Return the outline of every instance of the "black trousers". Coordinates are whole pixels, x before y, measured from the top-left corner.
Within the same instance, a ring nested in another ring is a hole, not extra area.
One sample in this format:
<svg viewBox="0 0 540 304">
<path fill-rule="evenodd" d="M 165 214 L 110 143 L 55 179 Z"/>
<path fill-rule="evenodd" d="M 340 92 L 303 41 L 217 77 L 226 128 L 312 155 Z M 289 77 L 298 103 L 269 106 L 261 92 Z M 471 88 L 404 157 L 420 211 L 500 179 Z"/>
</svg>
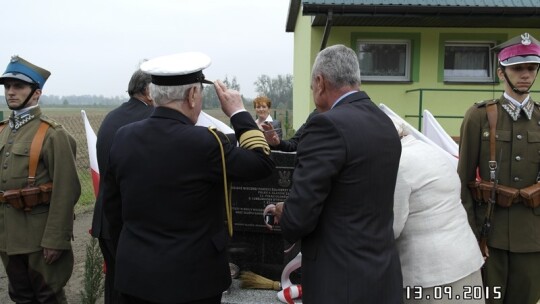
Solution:
<svg viewBox="0 0 540 304">
<path fill-rule="evenodd" d="M 115 257 L 116 253 L 111 240 L 106 239 L 102 238 L 98 238 L 99 244 L 104 260 L 106 267 L 105 279 L 104 286 L 104 304 L 120 304 L 124 303 L 122 295 L 114 288 L 115 272 Z"/>
</svg>

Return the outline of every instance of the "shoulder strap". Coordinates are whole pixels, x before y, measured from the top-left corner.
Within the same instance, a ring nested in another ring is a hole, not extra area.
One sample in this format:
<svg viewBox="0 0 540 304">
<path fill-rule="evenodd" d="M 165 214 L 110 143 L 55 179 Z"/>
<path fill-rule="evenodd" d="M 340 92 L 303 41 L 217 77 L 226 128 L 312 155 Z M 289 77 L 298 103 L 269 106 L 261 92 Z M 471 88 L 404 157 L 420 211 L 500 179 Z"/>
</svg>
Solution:
<svg viewBox="0 0 540 304">
<path fill-rule="evenodd" d="M 46 132 L 50 125 L 44 122 L 41 122 L 39 127 L 32 141 L 30 149 L 29 171 L 28 182 L 28 186 L 34 186 L 35 182 L 35 178 L 39 157 L 42 147 Z"/>
<path fill-rule="evenodd" d="M 496 151 L 495 153 L 496 145 L 496 135 L 497 113 L 497 103 L 488 104 L 486 108 L 487 116 L 489 124 L 490 130 L 490 139 L 489 137 L 490 145 L 490 161 L 489 159 L 490 177 L 492 182 L 495 178 L 495 171 L 497 167 L 496 158 Z"/>
</svg>

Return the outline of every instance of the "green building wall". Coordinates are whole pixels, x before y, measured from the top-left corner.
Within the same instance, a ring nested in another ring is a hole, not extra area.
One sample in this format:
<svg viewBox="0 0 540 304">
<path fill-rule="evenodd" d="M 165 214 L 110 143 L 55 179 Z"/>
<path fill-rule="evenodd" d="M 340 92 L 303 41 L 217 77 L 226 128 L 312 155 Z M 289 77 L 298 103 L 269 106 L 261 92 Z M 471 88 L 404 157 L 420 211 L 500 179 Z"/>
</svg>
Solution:
<svg viewBox="0 0 540 304">
<path fill-rule="evenodd" d="M 400 83 L 378 82 L 366 82 L 361 84 L 361 90 L 365 91 L 376 104 L 385 104 L 416 128 L 420 129 L 421 120 L 419 116 L 424 109 L 430 110 L 450 136 L 459 136 L 459 130 L 463 115 L 469 107 L 478 101 L 500 97 L 503 89 L 502 83 L 486 84 L 443 83 L 443 73 L 444 40 L 454 39 L 479 41 L 479 40 L 503 42 L 508 39 L 526 32 L 540 39 L 540 30 L 536 29 L 451 28 L 407 28 L 385 27 L 332 27 L 328 40 L 327 45 L 343 44 L 355 49 L 357 38 L 402 38 L 413 39 L 412 75 L 412 82 Z M 294 120 L 293 124 L 295 129 L 305 122 L 306 117 L 314 108 L 313 100 L 310 88 L 311 67 L 321 45 L 325 27 L 311 27 L 311 17 L 299 16 L 294 32 L 294 67 L 293 110 Z M 540 91 L 531 93 L 533 100 L 540 100 Z M 534 91 L 540 90 L 540 84 L 536 82 L 532 89 Z"/>
</svg>

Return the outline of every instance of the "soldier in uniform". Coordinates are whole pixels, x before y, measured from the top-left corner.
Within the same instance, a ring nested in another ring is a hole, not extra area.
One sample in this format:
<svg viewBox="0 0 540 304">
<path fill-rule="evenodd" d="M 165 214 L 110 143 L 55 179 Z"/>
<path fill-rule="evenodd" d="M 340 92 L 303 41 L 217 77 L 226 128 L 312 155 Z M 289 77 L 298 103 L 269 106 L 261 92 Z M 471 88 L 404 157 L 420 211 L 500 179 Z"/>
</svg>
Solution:
<svg viewBox="0 0 540 304">
<path fill-rule="evenodd" d="M 9 295 L 15 303 L 67 303 L 63 288 L 71 276 L 73 265 L 73 255 L 71 247 L 74 206 L 80 195 L 81 188 L 75 164 L 76 143 L 73 137 L 59 124 L 43 115 L 38 103 L 45 82 L 51 73 L 17 56 L 13 56 L 0 80 L 0 84 L 4 85 L 7 105 L 13 112 L 8 119 L 0 123 L 0 188 L 1 192 L 0 199 L 0 253 L 9 281 Z"/>
<path fill-rule="evenodd" d="M 462 201 L 467 212 L 470 225 L 478 237 L 481 232 L 487 232 L 487 247 L 481 246 L 486 262 L 484 270 L 484 280 L 487 303 L 510 303 L 535 304 L 540 297 L 540 207 L 523 199 L 523 191 L 537 182 L 540 171 L 540 104 L 531 99 L 529 92 L 536 78 L 540 63 L 540 43 L 526 33 L 495 47 L 494 50 L 499 52 L 497 74 L 504 87 L 504 93 L 499 99 L 483 101 L 475 104 L 466 112 L 461 128 L 460 155 L 458 170 L 461 181 Z M 476 180 L 489 181 L 498 182 L 496 201 L 492 206 L 492 214 L 486 213 L 488 206 L 485 199 L 474 200 L 468 188 L 468 184 Z M 488 116 L 492 109 L 496 109 L 496 130 L 492 140 L 495 144 L 494 150 L 490 148 L 490 124 Z M 507 187 L 504 193 L 512 193 L 503 196 L 503 186 Z"/>
</svg>

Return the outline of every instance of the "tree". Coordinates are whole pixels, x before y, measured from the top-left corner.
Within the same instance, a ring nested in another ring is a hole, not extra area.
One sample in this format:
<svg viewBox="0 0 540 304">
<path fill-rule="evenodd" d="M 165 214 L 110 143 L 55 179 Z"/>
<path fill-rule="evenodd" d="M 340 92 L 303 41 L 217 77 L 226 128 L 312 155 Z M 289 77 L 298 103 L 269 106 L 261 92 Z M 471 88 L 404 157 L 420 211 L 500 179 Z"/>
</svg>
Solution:
<svg viewBox="0 0 540 304">
<path fill-rule="evenodd" d="M 280 105 L 286 109 L 292 109 L 292 96 L 293 78 L 291 74 L 279 75 L 275 78 L 263 74 L 258 77 L 257 81 L 253 82 L 256 87 L 256 92 L 261 95 L 263 95 L 271 99 L 276 108 L 280 106 Z"/>
<path fill-rule="evenodd" d="M 207 85 L 204 90 L 203 104 L 203 108 L 206 109 L 218 108 L 220 107 L 220 103 L 215 90 L 213 86 L 211 85 Z M 229 88 L 239 91 L 240 91 L 240 86 L 237 81 L 236 77 L 233 76 L 232 80 L 229 80 L 228 76 L 226 75 L 224 80 L 221 81 Z"/>
</svg>

